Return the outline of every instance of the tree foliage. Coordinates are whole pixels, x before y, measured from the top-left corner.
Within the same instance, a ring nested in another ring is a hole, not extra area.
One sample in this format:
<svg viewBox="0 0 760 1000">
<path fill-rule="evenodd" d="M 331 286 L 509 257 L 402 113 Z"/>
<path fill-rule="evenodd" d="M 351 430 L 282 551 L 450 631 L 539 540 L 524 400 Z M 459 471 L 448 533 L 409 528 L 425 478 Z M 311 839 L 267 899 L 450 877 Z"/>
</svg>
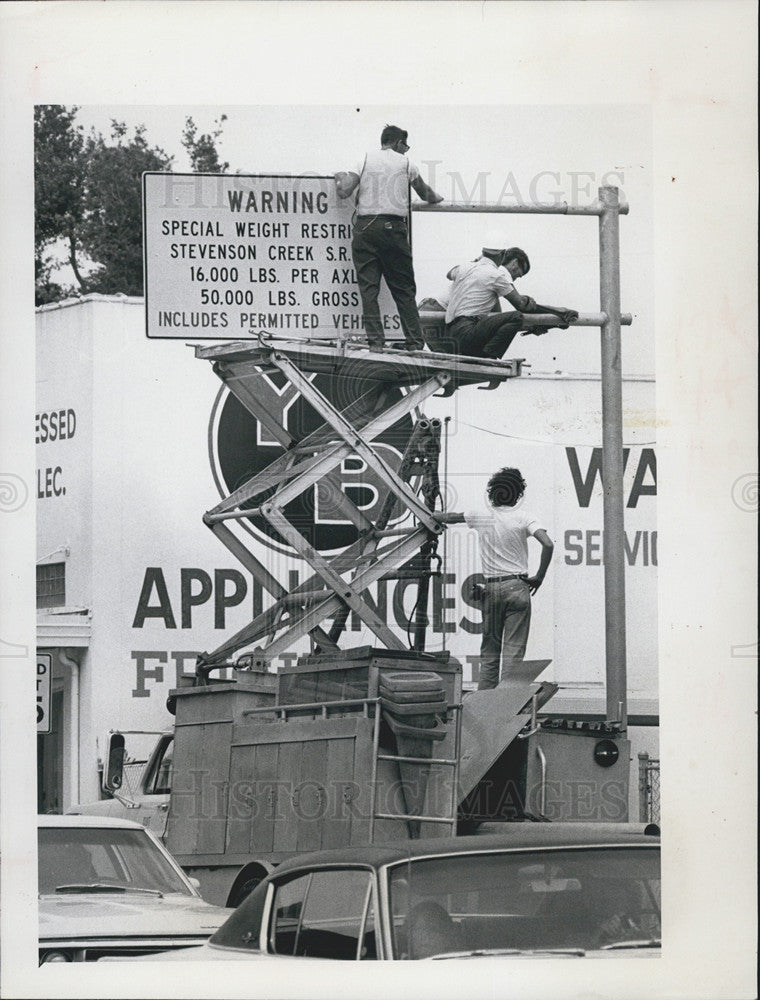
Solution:
<svg viewBox="0 0 760 1000">
<path fill-rule="evenodd" d="M 141 295 L 143 291 L 141 173 L 170 170 L 174 158 L 148 142 L 144 125 L 130 131 L 125 123 L 113 120 L 108 139 L 94 129 L 87 135 L 77 121 L 78 107 L 43 105 L 35 107 L 35 276 L 37 305 L 84 293 Z M 211 132 L 199 134 L 193 118 L 187 117 L 181 141 L 188 154 L 194 172 L 225 172 L 230 165 L 220 162 L 216 147 L 227 115 L 222 115 Z M 60 284 L 55 279 L 62 247 L 77 285 Z"/>
<path fill-rule="evenodd" d="M 228 163 L 219 161 L 216 145 L 222 133 L 222 124 L 228 118 L 224 113 L 214 123 L 215 129 L 210 133 L 197 134 L 197 127 L 192 117 L 187 116 L 182 137 L 182 143 L 190 158 L 193 172 L 200 173 L 224 173 L 230 168 Z"/>
<path fill-rule="evenodd" d="M 76 275 L 77 249 L 77 234 L 84 212 L 85 141 L 82 127 L 75 124 L 77 107 L 68 109 L 58 105 L 35 106 L 34 120 L 35 182 L 35 276 L 38 303 L 63 297 L 72 290 L 52 281 L 53 262 L 48 250 L 58 240 L 64 241 Z"/>
<path fill-rule="evenodd" d="M 86 291 L 140 296 L 143 292 L 141 175 L 145 171 L 165 171 L 171 168 L 172 158 L 159 149 L 150 147 L 146 139 L 144 126 L 138 126 L 130 139 L 125 123 L 112 121 L 111 144 L 97 133 L 87 139 L 85 186 L 86 208 L 79 231 L 79 237 L 83 251 L 97 265 L 86 281 Z"/>
</svg>

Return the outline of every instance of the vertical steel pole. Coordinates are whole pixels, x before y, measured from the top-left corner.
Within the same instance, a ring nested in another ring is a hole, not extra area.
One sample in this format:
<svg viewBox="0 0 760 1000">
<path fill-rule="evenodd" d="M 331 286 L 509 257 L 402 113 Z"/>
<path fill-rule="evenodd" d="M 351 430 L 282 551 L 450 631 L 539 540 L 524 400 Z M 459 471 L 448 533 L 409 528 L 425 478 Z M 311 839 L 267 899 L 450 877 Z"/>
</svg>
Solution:
<svg viewBox="0 0 760 1000">
<path fill-rule="evenodd" d="M 617 187 L 607 186 L 599 188 L 599 200 L 602 209 L 599 222 L 601 311 L 606 315 L 601 330 L 602 405 L 603 437 L 604 569 L 606 658 L 606 715 L 608 721 L 619 720 L 627 729 L 624 500 L 623 494 L 622 376 L 621 359 L 620 288 L 619 195 Z"/>
</svg>

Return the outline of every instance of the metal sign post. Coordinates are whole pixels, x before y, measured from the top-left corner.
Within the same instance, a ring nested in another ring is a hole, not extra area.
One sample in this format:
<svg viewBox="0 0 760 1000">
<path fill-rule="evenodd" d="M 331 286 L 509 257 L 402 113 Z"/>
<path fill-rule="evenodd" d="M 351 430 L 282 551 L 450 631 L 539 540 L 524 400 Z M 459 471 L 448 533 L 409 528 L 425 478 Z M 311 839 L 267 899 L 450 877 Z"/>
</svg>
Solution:
<svg viewBox="0 0 760 1000">
<path fill-rule="evenodd" d="M 573 206 L 564 202 L 542 205 L 457 204 L 413 204 L 413 210 L 420 212 L 594 216 L 599 218 L 600 314 L 580 316 L 573 326 L 599 326 L 601 331 L 601 369 L 602 381 L 604 564 L 606 655 L 606 716 L 608 722 L 619 722 L 623 730 L 627 727 L 626 614 L 625 607 L 625 555 L 623 477 L 621 334 L 621 325 L 631 325 L 631 315 L 621 313 L 620 288 L 619 215 L 628 214 L 628 205 L 620 201 L 618 187 L 606 186 L 599 189 L 597 202 L 586 206 Z"/>
<path fill-rule="evenodd" d="M 622 391 L 619 244 L 619 206 L 618 188 L 602 187 L 599 191 L 599 201 L 603 210 L 599 217 L 601 309 L 606 318 L 601 327 L 603 467 L 604 565 L 606 653 L 606 721 L 620 721 L 622 730 L 627 727 L 627 717 L 625 581 L 625 552 L 623 478 Z"/>
</svg>

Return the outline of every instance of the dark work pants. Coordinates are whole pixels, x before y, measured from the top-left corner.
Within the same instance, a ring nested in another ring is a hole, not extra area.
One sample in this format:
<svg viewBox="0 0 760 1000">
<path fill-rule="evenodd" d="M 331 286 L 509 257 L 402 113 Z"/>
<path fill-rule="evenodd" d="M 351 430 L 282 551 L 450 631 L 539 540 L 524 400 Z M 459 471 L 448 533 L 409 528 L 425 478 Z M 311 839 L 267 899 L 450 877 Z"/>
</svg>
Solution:
<svg viewBox="0 0 760 1000">
<path fill-rule="evenodd" d="M 356 220 L 352 242 L 352 256 L 359 286 L 368 341 L 371 347 L 382 347 L 384 343 L 384 331 L 378 303 L 380 280 L 384 278 L 396 304 L 407 347 L 419 351 L 424 347 L 416 301 L 416 291 L 411 250 L 408 239 L 407 226 L 405 218 L 388 216 L 366 217 L 359 216 Z"/>
<path fill-rule="evenodd" d="M 449 352 L 462 355 L 495 359 L 502 357 L 523 325 L 523 314 L 516 312 L 501 312 L 478 316 L 465 316 L 454 319 L 452 323 L 445 325 L 444 340 L 452 345 Z"/>
<path fill-rule="evenodd" d="M 495 688 L 499 682 L 502 657 L 504 665 L 504 676 L 509 676 L 509 666 L 524 660 L 529 632 L 531 613 L 531 599 L 529 585 L 520 578 L 492 583 L 486 583 L 483 605 L 483 628 L 478 690 Z"/>
</svg>

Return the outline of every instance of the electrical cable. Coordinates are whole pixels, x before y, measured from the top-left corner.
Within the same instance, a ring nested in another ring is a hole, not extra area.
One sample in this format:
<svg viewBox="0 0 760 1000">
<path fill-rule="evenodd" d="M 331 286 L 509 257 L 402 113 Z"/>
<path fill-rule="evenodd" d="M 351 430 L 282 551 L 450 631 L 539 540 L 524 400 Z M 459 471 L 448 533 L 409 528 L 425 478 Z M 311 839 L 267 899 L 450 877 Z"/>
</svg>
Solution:
<svg viewBox="0 0 760 1000">
<path fill-rule="evenodd" d="M 539 439 L 514 435 L 496 431 L 492 429 L 481 427 L 460 419 L 458 423 L 491 435 L 518 441 L 541 444 L 546 444 L 555 445 L 561 443 L 550 439 Z M 623 447 L 654 447 L 658 443 L 656 442 L 644 442 L 624 443 Z M 598 442 L 589 444 L 573 442 L 573 446 L 578 447 L 599 447 Z"/>
</svg>

